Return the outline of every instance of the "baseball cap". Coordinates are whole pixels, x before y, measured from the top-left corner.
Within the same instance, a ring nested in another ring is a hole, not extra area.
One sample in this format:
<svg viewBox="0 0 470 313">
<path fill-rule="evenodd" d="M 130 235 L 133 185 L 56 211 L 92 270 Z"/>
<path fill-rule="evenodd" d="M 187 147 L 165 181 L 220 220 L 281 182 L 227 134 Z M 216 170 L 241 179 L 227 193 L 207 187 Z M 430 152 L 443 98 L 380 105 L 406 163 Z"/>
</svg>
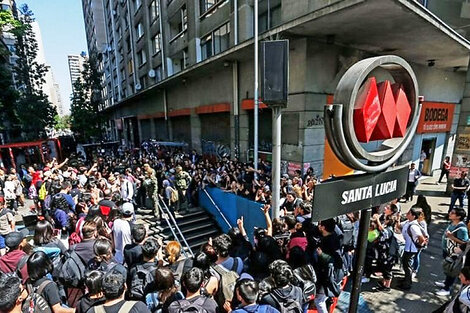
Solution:
<svg viewBox="0 0 470 313">
<path fill-rule="evenodd" d="M 134 208 L 133 204 L 129 202 L 125 202 L 121 207 L 122 214 L 125 216 L 132 216 L 134 213 Z"/>
<path fill-rule="evenodd" d="M 18 247 L 25 237 L 29 235 L 29 231 L 26 227 L 20 231 L 17 231 L 9 233 L 5 238 L 5 245 L 11 250 L 17 249 Z"/>
<path fill-rule="evenodd" d="M 288 174 L 284 174 L 283 173 L 282 178 L 289 179 L 289 175 Z"/>
</svg>

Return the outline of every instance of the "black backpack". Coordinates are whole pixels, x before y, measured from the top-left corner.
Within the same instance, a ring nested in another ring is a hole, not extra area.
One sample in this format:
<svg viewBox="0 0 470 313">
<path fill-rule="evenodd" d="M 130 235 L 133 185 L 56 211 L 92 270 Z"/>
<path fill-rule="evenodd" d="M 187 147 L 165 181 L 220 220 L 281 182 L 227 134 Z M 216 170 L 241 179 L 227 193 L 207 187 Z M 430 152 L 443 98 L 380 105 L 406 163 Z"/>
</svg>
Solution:
<svg viewBox="0 0 470 313">
<path fill-rule="evenodd" d="M 168 309 L 168 313 L 207 313 L 209 312 L 205 309 L 204 305 L 207 299 L 205 296 L 199 296 L 193 303 L 188 300 L 184 299 L 182 300 L 178 300 L 171 303 Z"/>
<path fill-rule="evenodd" d="M 84 284 L 84 280 L 85 276 L 86 266 L 84 262 L 79 255 L 75 252 L 75 246 L 73 246 L 72 249 L 66 258 L 64 263 L 60 269 L 59 276 L 58 275 L 59 280 L 64 286 L 69 287 L 78 288 L 82 288 Z"/>
<path fill-rule="evenodd" d="M 313 299 L 316 293 L 316 284 L 317 278 L 314 269 L 312 265 L 309 264 L 298 268 L 294 269 L 294 275 L 297 280 L 299 288 L 302 288 L 303 293 L 304 303 L 308 302 Z"/>
<path fill-rule="evenodd" d="M 279 290 L 273 290 L 271 293 L 272 298 L 275 300 L 278 305 L 278 306 L 280 313 L 303 313 L 303 311 L 300 303 L 297 301 L 291 298 L 282 296 L 282 295 Z"/>
<path fill-rule="evenodd" d="M 158 267 L 154 264 L 150 264 L 139 264 L 132 268 L 129 274 L 131 278 L 129 289 L 129 298 L 135 300 L 145 301 L 146 290 L 150 287 L 148 286 L 154 283 L 155 277 L 155 272 Z"/>
<path fill-rule="evenodd" d="M 349 218 L 345 215 L 342 215 L 338 217 L 338 225 L 342 232 L 342 238 L 341 245 L 347 250 L 355 249 L 354 248 L 355 241 L 354 234 L 354 225 Z"/>
</svg>

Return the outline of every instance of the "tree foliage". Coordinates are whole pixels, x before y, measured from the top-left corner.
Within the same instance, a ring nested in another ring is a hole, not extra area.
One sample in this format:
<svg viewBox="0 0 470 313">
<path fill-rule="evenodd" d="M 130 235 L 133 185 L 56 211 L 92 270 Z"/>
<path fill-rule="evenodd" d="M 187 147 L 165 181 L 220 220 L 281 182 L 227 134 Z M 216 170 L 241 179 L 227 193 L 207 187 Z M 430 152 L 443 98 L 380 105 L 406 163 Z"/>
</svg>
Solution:
<svg viewBox="0 0 470 313">
<path fill-rule="evenodd" d="M 66 115 L 60 116 L 61 115 L 56 115 L 54 118 L 55 122 L 54 129 L 57 131 L 65 130 L 69 130 L 71 126 L 71 117 L 70 115 Z"/>
<path fill-rule="evenodd" d="M 54 116 L 57 115 L 56 108 L 52 106 L 48 99 L 47 95 L 43 92 L 42 87 L 45 82 L 45 77 L 47 70 L 46 65 L 38 63 L 37 59 L 38 45 L 32 27 L 34 20 L 33 14 L 26 4 L 20 7 L 20 19 L 23 25 L 19 31 L 15 31 L 16 41 L 16 53 L 18 59 L 14 68 L 15 75 L 19 92 L 19 98 L 16 104 L 16 111 L 23 135 L 26 139 L 37 138 L 45 135 L 45 127 L 54 127 Z"/>
<path fill-rule="evenodd" d="M 73 93 L 71 97 L 71 129 L 79 139 L 85 142 L 96 139 L 100 139 L 102 134 L 103 118 L 100 109 L 103 105 L 102 88 L 101 80 L 102 74 L 99 70 L 99 56 L 93 53 L 84 65 L 84 69 L 82 73 L 82 79 L 77 79 L 73 87 Z"/>
</svg>

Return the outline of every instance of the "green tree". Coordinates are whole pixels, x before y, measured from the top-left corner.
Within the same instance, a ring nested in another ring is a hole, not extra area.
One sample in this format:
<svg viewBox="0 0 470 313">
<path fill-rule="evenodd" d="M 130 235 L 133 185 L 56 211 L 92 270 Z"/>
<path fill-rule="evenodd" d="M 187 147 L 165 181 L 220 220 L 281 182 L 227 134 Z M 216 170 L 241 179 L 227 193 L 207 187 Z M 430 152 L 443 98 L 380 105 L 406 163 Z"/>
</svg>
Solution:
<svg viewBox="0 0 470 313">
<path fill-rule="evenodd" d="M 71 97 L 71 129 L 79 139 L 84 142 L 101 139 L 103 127 L 103 117 L 100 111 L 103 105 L 102 88 L 101 78 L 102 74 L 99 70 L 100 55 L 92 54 L 84 65 L 84 69 L 82 73 L 82 79 L 77 79 L 73 87 L 73 93 Z"/>
<path fill-rule="evenodd" d="M 18 118 L 16 112 L 16 102 L 18 98 L 18 92 L 16 91 L 12 77 L 12 72 L 9 66 L 9 58 L 11 53 L 5 45 L 0 45 L 0 130 L 5 131 L 9 139 L 18 135 L 13 132 L 14 128 L 18 125 Z M 15 18 L 10 10 L 0 10 L 0 36 L 7 32 L 13 33 L 21 33 L 23 30 L 23 24 Z"/>
<path fill-rule="evenodd" d="M 47 95 L 43 92 L 42 87 L 45 82 L 46 66 L 37 62 L 36 58 L 38 49 L 38 45 L 31 25 L 34 21 L 33 13 L 29 9 L 27 5 L 22 5 L 19 10 L 20 20 L 23 24 L 20 30 L 14 31 L 16 38 L 16 54 L 18 57 L 14 70 L 19 91 L 19 98 L 16 104 L 16 110 L 21 129 L 23 133 L 24 139 L 31 139 L 45 136 L 45 128 L 54 126 L 54 117 L 58 113 L 48 100 Z"/>
<path fill-rule="evenodd" d="M 54 129 L 58 131 L 65 130 L 69 130 L 71 126 L 71 117 L 70 115 L 66 115 L 60 116 L 61 115 L 56 115 L 54 118 L 55 122 Z"/>
</svg>

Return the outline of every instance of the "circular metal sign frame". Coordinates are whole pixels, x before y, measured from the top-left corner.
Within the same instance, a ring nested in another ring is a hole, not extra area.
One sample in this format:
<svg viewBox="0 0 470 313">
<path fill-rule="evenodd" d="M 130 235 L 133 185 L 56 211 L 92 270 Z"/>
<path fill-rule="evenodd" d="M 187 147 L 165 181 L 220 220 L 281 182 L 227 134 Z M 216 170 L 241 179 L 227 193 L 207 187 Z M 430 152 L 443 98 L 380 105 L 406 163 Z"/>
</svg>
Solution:
<svg viewBox="0 0 470 313">
<path fill-rule="evenodd" d="M 340 104 L 325 107 L 325 129 L 328 140 L 334 152 L 341 161 L 352 168 L 368 172 L 377 172 L 385 170 L 399 158 L 410 143 L 415 133 L 421 109 L 421 105 L 418 100 L 418 86 L 416 77 L 410 65 L 403 59 L 397 56 L 388 55 L 365 59 L 358 62 L 348 69 L 339 82 L 334 95 L 335 102 Z M 406 132 L 403 138 L 394 140 L 388 149 L 370 152 L 363 148 L 358 139 L 355 132 L 353 118 L 355 105 L 359 90 L 371 73 L 378 68 L 385 69 L 393 78 L 395 82 L 401 84 L 411 106 L 411 118 L 408 122 Z"/>
</svg>

